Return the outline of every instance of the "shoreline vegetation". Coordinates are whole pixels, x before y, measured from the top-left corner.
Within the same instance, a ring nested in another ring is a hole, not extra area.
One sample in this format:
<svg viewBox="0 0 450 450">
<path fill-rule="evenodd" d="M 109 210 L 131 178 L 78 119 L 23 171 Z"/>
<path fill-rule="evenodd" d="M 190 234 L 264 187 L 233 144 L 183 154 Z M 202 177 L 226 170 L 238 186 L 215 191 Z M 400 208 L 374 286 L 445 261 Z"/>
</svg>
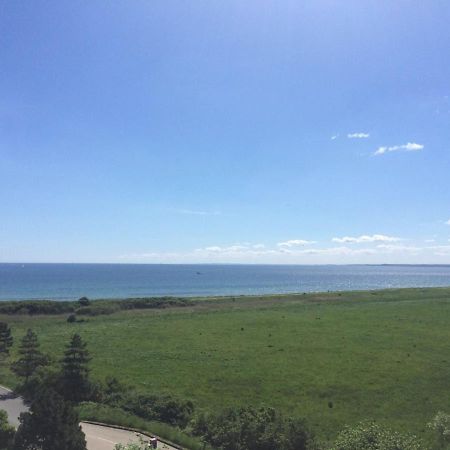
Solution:
<svg viewBox="0 0 450 450">
<path fill-rule="evenodd" d="M 450 358 L 448 354 L 448 330 L 450 326 L 450 287 L 266 295 L 182 298 L 168 297 L 109 300 L 93 300 L 83 297 L 76 301 L 0 301 L 0 321 L 6 321 L 17 344 L 31 327 L 38 337 L 42 352 L 49 356 L 47 370 L 51 378 L 57 370 L 64 345 L 75 332 L 83 338 L 92 359 L 89 364 L 93 390 L 77 407 L 80 418 L 150 430 L 189 448 L 202 448 L 201 440 L 215 448 L 227 448 L 217 444 L 228 436 L 227 426 L 234 430 L 265 421 L 276 436 L 289 436 L 288 430 L 297 429 L 308 448 L 330 449 L 337 442 L 365 439 L 364 433 L 369 432 L 378 439 L 397 439 L 402 442 L 413 442 L 404 449 L 445 448 L 437 446 L 435 432 L 427 425 L 440 411 L 450 413 L 450 400 L 446 394 L 450 381 Z M 20 387 L 19 379 L 4 363 L 0 368 L 0 381 L 6 385 Z M 20 353 L 15 343 L 10 349 L 10 360 L 15 361 Z"/>
<path fill-rule="evenodd" d="M 395 288 L 337 291 L 305 292 L 274 294 L 248 294 L 216 296 L 151 296 L 141 297 L 88 299 L 87 297 L 82 297 L 76 300 L 34 299 L 0 300 L 0 315 L 47 315 L 78 314 L 82 316 L 92 316 L 117 313 L 121 311 L 136 310 L 179 308 L 204 306 L 213 302 L 217 305 L 221 305 L 252 302 L 272 304 L 274 302 L 318 302 L 338 300 L 340 301 L 368 299 L 368 296 L 382 295 L 386 300 L 393 299 L 399 294 L 403 295 L 408 292 L 435 295 L 450 290 L 450 281 L 449 286 L 429 287 Z"/>
</svg>

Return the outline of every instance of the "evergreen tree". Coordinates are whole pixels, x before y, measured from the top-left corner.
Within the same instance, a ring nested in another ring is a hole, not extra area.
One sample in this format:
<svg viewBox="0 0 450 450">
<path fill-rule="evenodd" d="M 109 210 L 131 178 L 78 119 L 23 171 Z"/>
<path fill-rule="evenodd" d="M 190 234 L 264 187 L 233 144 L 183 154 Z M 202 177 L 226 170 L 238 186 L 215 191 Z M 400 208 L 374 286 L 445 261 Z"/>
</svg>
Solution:
<svg viewBox="0 0 450 450">
<path fill-rule="evenodd" d="M 31 329 L 28 329 L 20 344 L 19 351 L 20 358 L 12 364 L 11 368 L 14 373 L 19 376 L 25 378 L 25 382 L 28 382 L 29 378 L 35 373 L 38 368 L 48 364 L 48 359 L 44 354 L 40 352 L 39 347 L 40 347 L 37 336 Z"/>
<path fill-rule="evenodd" d="M 6 449 L 11 447 L 9 447 L 12 442 L 15 432 L 14 427 L 9 424 L 7 414 L 4 410 L 0 410 L 0 449 Z"/>
<path fill-rule="evenodd" d="M 90 388 L 88 363 L 89 363 L 91 359 L 85 342 L 83 342 L 80 335 L 74 334 L 64 353 L 64 356 L 62 360 L 62 385 L 65 398 L 77 402 L 82 401 L 88 398 Z"/>
<path fill-rule="evenodd" d="M 20 417 L 20 425 L 17 431 L 14 442 L 13 450 L 86 450 L 86 443 L 84 434 L 81 429 L 78 416 L 71 404 L 65 401 L 61 396 L 51 389 L 42 389 L 37 395 L 30 408 L 30 412 L 22 413 Z"/>
<path fill-rule="evenodd" d="M 0 355 L 3 356 L 9 356 L 10 347 L 12 346 L 13 342 L 13 338 L 11 335 L 11 330 L 7 323 L 3 322 L 0 322 Z"/>
</svg>

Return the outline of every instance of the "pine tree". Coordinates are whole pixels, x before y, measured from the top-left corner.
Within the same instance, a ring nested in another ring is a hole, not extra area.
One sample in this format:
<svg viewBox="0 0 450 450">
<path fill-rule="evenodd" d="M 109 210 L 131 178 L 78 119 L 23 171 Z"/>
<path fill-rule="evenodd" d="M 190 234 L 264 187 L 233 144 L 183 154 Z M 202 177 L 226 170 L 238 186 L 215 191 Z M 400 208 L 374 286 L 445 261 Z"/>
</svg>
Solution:
<svg viewBox="0 0 450 450">
<path fill-rule="evenodd" d="M 47 388 L 39 392 L 31 406 L 29 412 L 21 414 L 20 419 L 21 423 L 16 433 L 13 450 L 86 450 L 86 443 L 84 434 L 81 429 L 78 416 L 73 407 L 54 391 Z"/>
<path fill-rule="evenodd" d="M 77 402 L 87 399 L 90 387 L 89 376 L 89 371 L 88 364 L 91 359 L 85 342 L 83 342 L 80 335 L 74 334 L 64 353 L 64 356 L 62 360 L 62 384 L 65 398 L 72 401 Z"/>
<path fill-rule="evenodd" d="M 8 416 L 5 410 L 0 410 L 0 449 L 4 449 L 8 448 L 9 449 L 15 433 L 15 428 L 9 424 L 8 420 Z"/>
<path fill-rule="evenodd" d="M 48 364 L 48 359 L 39 349 L 40 345 L 36 334 L 30 329 L 28 329 L 20 344 L 19 351 L 20 358 L 11 365 L 11 368 L 14 373 L 19 376 L 25 378 L 25 382 L 28 382 L 29 378 L 35 373 L 38 368 Z"/>
<path fill-rule="evenodd" d="M 0 322 L 0 355 L 5 357 L 9 356 L 10 350 L 11 345 L 12 347 L 13 342 L 13 338 L 11 334 L 11 330 L 7 323 L 3 322 Z"/>
</svg>

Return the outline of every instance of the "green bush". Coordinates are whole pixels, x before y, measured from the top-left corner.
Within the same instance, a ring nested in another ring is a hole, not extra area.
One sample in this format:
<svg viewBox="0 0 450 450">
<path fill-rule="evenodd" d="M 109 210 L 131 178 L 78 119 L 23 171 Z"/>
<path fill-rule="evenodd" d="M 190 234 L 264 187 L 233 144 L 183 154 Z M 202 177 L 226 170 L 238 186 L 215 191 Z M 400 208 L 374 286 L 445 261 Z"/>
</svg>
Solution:
<svg viewBox="0 0 450 450">
<path fill-rule="evenodd" d="M 168 395 L 160 395 L 136 394 L 132 393 L 125 398 L 122 403 L 122 408 L 131 413 L 148 420 L 155 420 L 184 428 L 190 420 L 194 410 L 194 404 L 190 401 L 180 400 Z"/>
<path fill-rule="evenodd" d="M 213 447 L 222 450 L 238 450 L 242 449 L 251 450 L 311 450 L 317 448 L 313 435 L 306 425 L 303 419 L 285 418 L 272 408 L 262 407 L 258 409 L 250 407 L 236 409 L 231 408 L 218 415 L 200 415 L 193 425 L 193 434 L 199 436 Z"/>
<path fill-rule="evenodd" d="M 419 450 L 423 449 L 422 445 L 414 435 L 402 434 L 383 427 L 373 422 L 362 422 L 354 427 L 346 427 L 338 436 L 332 450 Z"/>
<path fill-rule="evenodd" d="M 8 301 L 0 302 L 0 314 L 11 315 L 55 315 L 76 313 L 82 315 L 88 315 L 93 316 L 113 313 L 121 310 L 144 309 L 161 309 L 175 307 L 181 307 L 195 304 L 190 299 L 167 297 L 131 298 L 127 299 L 109 300 L 90 300 L 86 297 L 82 297 L 77 301 L 61 301 L 41 300 L 19 301 Z"/>
<path fill-rule="evenodd" d="M 62 302 L 42 300 L 36 300 L 34 301 L 12 301 L 0 302 L 0 314 L 13 315 L 17 314 L 21 315 L 26 314 L 32 315 L 43 314 L 58 314 L 73 313 L 75 309 L 73 304 L 70 302 Z"/>
<path fill-rule="evenodd" d="M 90 304 L 90 300 L 86 297 L 85 296 L 81 297 L 78 301 L 78 302 L 80 305 L 81 306 L 88 306 Z"/>
<path fill-rule="evenodd" d="M 427 424 L 428 427 L 436 432 L 440 448 L 446 448 L 449 443 L 450 445 L 450 415 L 443 412 L 438 412 L 431 422 Z"/>
</svg>

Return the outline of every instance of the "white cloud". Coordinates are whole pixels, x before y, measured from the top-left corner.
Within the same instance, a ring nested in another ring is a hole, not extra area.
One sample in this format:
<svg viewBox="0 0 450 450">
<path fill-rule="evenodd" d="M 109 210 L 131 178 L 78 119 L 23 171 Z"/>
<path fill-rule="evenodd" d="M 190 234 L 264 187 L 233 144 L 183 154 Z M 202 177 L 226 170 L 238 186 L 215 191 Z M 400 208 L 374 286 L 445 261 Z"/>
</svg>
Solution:
<svg viewBox="0 0 450 450">
<path fill-rule="evenodd" d="M 342 243 L 357 243 L 380 242 L 393 242 L 401 240 L 396 237 L 389 236 L 378 234 L 373 235 L 363 235 L 356 237 L 345 236 L 341 238 L 334 237 L 332 240 L 333 242 Z"/>
<path fill-rule="evenodd" d="M 384 146 L 380 147 L 376 150 L 374 154 L 375 156 L 382 155 L 389 152 L 399 151 L 408 152 L 415 151 L 419 151 L 423 149 L 425 145 L 414 143 L 409 143 L 402 145 L 389 146 Z"/>
<path fill-rule="evenodd" d="M 336 140 L 339 136 L 339 134 L 335 134 L 337 135 L 333 135 L 331 138 L 331 140 Z"/>
<path fill-rule="evenodd" d="M 450 256 L 450 245 L 441 245 L 439 246 L 429 247 L 429 249 L 433 250 L 435 255 L 440 256 L 446 256 L 444 257 Z"/>
<path fill-rule="evenodd" d="M 363 139 L 371 137 L 369 133 L 359 132 L 357 133 L 351 133 L 347 134 L 347 137 L 350 139 Z"/>
<path fill-rule="evenodd" d="M 375 247 L 378 249 L 389 252 L 411 252 L 416 253 L 420 252 L 424 249 L 420 247 L 391 244 L 380 244 Z"/>
<path fill-rule="evenodd" d="M 395 243 L 400 239 L 381 235 L 355 237 L 337 238 L 335 239 L 346 239 L 347 243 L 361 242 L 369 244 L 365 246 L 349 246 L 345 245 L 328 247 L 282 246 L 267 247 L 263 244 L 240 243 L 226 246 L 212 245 L 207 247 L 182 251 L 167 251 L 134 253 L 120 256 L 119 260 L 130 262 L 178 263 L 246 263 L 283 264 L 377 264 L 388 263 L 397 264 L 450 263 L 450 244 L 417 246 Z"/>
<path fill-rule="evenodd" d="M 264 249 L 265 247 L 265 245 L 263 244 L 256 244 L 252 245 L 252 248 L 255 249 Z"/>
<path fill-rule="evenodd" d="M 278 243 L 277 246 L 280 247 L 285 247 L 289 248 L 293 247 L 309 245 L 314 244 L 317 242 L 315 241 L 311 241 L 299 239 L 293 239 L 295 240 L 290 240 L 283 242 Z"/>
<path fill-rule="evenodd" d="M 234 245 L 225 247 L 217 246 L 209 246 L 203 249 L 198 249 L 195 251 L 204 251 L 218 253 L 231 253 L 245 251 L 249 249 L 248 246 L 240 245 Z"/>
<path fill-rule="evenodd" d="M 450 225 L 450 219 L 446 221 L 445 224 Z"/>
</svg>

